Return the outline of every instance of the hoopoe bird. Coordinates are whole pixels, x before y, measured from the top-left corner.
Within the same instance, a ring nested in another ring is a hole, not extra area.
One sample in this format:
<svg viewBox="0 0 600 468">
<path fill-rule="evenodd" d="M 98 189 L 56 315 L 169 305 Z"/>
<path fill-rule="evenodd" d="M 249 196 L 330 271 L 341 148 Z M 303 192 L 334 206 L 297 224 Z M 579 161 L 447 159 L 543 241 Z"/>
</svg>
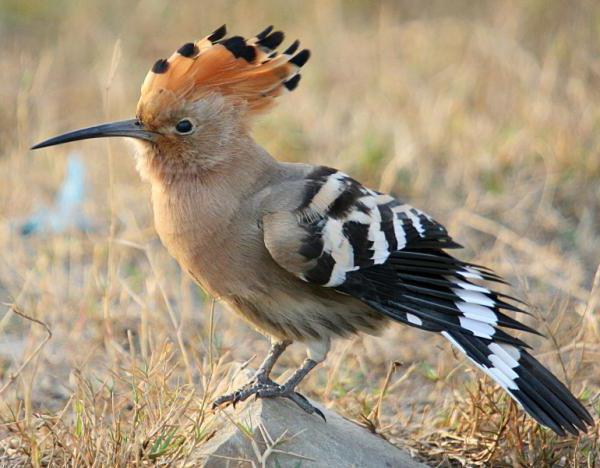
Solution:
<svg viewBox="0 0 600 468">
<path fill-rule="evenodd" d="M 284 34 L 269 27 L 248 41 L 240 36 L 226 37 L 225 25 L 199 41 L 182 45 L 174 54 L 155 63 L 142 84 L 136 118 L 73 131 L 35 145 L 33 149 L 91 138 L 120 136 L 133 138 L 137 144 L 137 166 L 142 178 L 151 183 L 155 226 L 162 243 L 199 285 L 272 340 L 270 351 L 250 382 L 235 392 L 217 398 L 215 406 L 243 401 L 252 395 L 262 398 L 287 397 L 309 413 L 323 414 L 296 390 L 299 383 L 328 353 L 331 339 L 360 333 L 377 334 L 392 321 L 440 334 L 497 383 L 534 419 L 561 435 L 583 431 L 595 423 L 587 410 L 554 375 L 542 366 L 528 351 L 528 344 L 506 332 L 511 329 L 539 333 L 507 315 L 506 311 L 523 312 L 524 303 L 481 284 L 505 282 L 488 268 L 456 259 L 446 251 L 460 247 L 442 226 L 429 215 L 389 195 L 368 188 L 342 172 L 329 167 L 278 162 L 253 140 L 249 129 L 253 118 L 271 107 L 279 96 L 298 87 L 301 69 L 311 55 L 307 49 L 299 51 L 298 40 L 279 54 Z M 307 359 L 284 383 L 278 384 L 269 377 L 278 358 L 294 340 L 306 344 Z"/>
</svg>

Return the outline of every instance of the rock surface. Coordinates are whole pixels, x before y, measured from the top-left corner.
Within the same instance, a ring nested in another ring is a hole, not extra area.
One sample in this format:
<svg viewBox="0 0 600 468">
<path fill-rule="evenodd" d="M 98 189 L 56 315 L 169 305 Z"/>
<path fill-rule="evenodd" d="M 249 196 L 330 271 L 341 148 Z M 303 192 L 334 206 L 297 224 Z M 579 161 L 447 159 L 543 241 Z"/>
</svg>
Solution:
<svg viewBox="0 0 600 468">
<path fill-rule="evenodd" d="M 235 410 L 231 407 L 222 409 L 218 413 L 220 427 L 212 439 L 203 444 L 193 458 L 199 461 L 206 467 L 247 467 L 251 466 L 288 467 L 427 467 L 416 461 L 407 453 L 367 430 L 318 405 L 325 415 L 327 423 L 318 416 L 307 414 L 287 399 L 250 399 L 245 403 L 239 404 Z"/>
</svg>

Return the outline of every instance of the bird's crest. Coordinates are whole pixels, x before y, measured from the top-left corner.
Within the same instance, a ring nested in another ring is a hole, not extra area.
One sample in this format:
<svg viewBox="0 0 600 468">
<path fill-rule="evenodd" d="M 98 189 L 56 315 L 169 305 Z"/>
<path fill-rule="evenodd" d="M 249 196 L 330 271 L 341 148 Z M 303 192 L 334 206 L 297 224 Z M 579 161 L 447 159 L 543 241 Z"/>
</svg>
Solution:
<svg viewBox="0 0 600 468">
<path fill-rule="evenodd" d="M 254 37 L 247 40 L 240 36 L 226 37 L 226 28 L 224 24 L 208 36 L 194 43 L 186 43 L 167 59 L 161 59 L 157 61 L 147 75 L 142 86 L 138 110 L 152 113 L 153 108 L 157 111 L 179 100 L 194 101 L 212 93 L 217 93 L 246 105 L 249 112 L 254 113 L 264 110 L 272 104 L 275 98 L 287 90 L 291 91 L 297 86 L 300 79 L 299 71 L 311 55 L 308 49 L 296 53 L 300 42 L 295 41 L 284 52 L 276 52 L 277 47 L 283 42 L 284 32 L 276 31 L 270 26 Z"/>
</svg>

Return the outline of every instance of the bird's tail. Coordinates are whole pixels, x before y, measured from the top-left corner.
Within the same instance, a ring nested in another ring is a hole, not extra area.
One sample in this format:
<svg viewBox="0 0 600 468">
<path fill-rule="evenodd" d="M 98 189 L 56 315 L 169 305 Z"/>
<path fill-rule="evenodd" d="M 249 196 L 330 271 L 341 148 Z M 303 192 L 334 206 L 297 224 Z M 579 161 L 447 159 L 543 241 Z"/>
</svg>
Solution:
<svg viewBox="0 0 600 468">
<path fill-rule="evenodd" d="M 522 308 L 511 303 L 517 300 L 474 283 L 483 280 L 498 282 L 504 281 L 486 268 L 462 262 L 441 250 L 433 249 L 419 251 L 408 249 L 393 253 L 385 264 L 366 269 L 356 280 L 360 282 L 360 298 L 374 308 L 394 320 L 429 331 L 439 332 L 469 358 L 472 362 L 506 390 L 534 419 L 563 436 L 567 432 L 576 434 L 595 422 L 585 408 L 558 379 L 527 352 L 528 344 L 503 330 L 507 328 L 539 333 L 505 314 L 502 309 L 525 313 Z"/>
<path fill-rule="evenodd" d="M 559 380 L 522 347 L 500 343 L 456 331 L 440 332 L 458 349 L 465 354 L 479 368 L 505 389 L 513 399 L 521 405 L 525 411 L 541 424 L 550 428 L 562 436 L 567 432 L 577 435 L 580 430 L 585 432 L 588 425 L 593 425 L 594 421 L 586 409 Z"/>
</svg>

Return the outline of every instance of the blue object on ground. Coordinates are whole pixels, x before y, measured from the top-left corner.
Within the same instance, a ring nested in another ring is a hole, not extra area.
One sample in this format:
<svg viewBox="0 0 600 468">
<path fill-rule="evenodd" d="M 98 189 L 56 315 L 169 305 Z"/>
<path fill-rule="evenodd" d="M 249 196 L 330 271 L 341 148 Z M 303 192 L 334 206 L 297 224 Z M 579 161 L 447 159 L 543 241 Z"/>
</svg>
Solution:
<svg viewBox="0 0 600 468">
<path fill-rule="evenodd" d="M 61 233 L 67 230 L 72 229 L 86 232 L 92 230 L 92 225 L 83 213 L 83 205 L 86 195 L 85 172 L 85 165 L 79 153 L 70 153 L 68 157 L 66 175 L 51 207 L 38 210 L 27 219 L 20 227 L 20 233 L 25 236 L 37 233 Z"/>
</svg>

